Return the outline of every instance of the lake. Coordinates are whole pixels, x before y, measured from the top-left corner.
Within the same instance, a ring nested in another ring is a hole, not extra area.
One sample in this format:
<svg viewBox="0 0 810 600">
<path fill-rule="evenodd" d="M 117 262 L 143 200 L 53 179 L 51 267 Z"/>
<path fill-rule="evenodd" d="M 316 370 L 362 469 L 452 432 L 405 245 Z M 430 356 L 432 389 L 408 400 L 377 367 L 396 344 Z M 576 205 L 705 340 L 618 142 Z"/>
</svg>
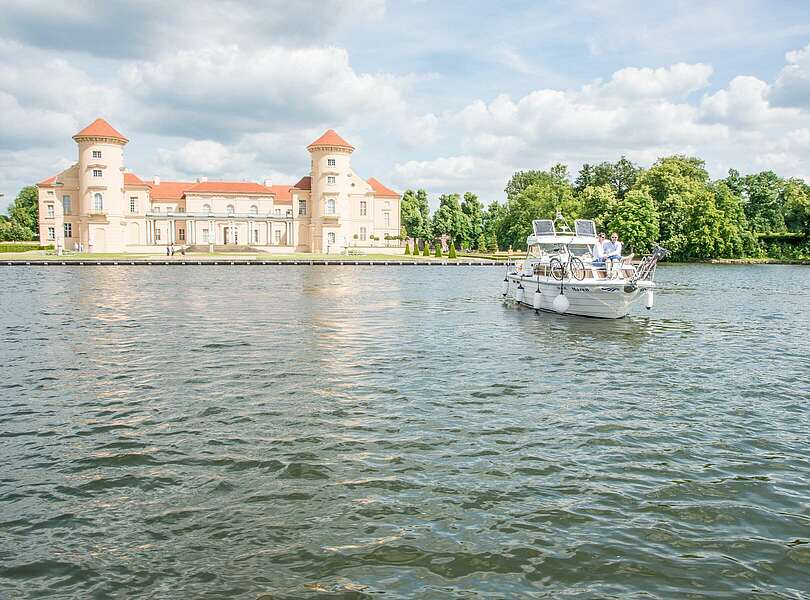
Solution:
<svg viewBox="0 0 810 600">
<path fill-rule="evenodd" d="M 502 268 L 309 266 L 7 267 L 0 270 L 0 598 L 441 598 L 810 598 L 810 326 L 810 268 L 797 266 L 664 265 L 657 272 L 662 288 L 650 313 L 639 305 L 627 319 L 608 321 L 536 313 L 501 300 Z"/>
</svg>

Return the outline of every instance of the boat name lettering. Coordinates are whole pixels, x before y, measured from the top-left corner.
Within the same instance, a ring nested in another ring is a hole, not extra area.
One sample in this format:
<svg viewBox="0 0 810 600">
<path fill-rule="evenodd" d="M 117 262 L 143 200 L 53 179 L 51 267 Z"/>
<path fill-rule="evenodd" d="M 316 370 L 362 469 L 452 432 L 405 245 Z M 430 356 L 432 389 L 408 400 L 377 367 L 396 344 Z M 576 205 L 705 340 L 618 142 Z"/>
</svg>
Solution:
<svg viewBox="0 0 810 600">
<path fill-rule="evenodd" d="M 618 291 L 619 288 L 616 288 L 613 287 L 609 288 L 602 288 L 600 289 L 604 292 L 614 292 Z"/>
</svg>

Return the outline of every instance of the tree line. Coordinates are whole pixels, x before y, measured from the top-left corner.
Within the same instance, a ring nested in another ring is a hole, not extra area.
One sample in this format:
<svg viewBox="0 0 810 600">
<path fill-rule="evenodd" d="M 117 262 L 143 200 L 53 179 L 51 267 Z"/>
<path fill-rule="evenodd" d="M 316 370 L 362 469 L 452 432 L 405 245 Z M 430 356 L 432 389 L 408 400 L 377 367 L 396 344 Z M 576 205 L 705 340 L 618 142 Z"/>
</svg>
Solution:
<svg viewBox="0 0 810 600">
<path fill-rule="evenodd" d="M 798 258 L 810 256 L 810 187 L 801 179 L 783 179 L 770 170 L 744 176 L 732 169 L 725 178 L 712 181 L 701 158 L 677 155 L 660 159 L 645 170 L 622 156 L 618 161 L 584 165 L 573 179 L 566 165 L 558 164 L 546 171 L 534 170 L 516 172 L 505 187 L 505 202 L 492 201 L 486 208 L 474 193 L 445 194 L 440 197 L 438 209 L 430 216 L 425 190 L 406 190 L 402 199 L 402 222 L 409 236 L 429 243 L 447 234 L 459 248 L 484 252 L 526 248 L 526 237 L 532 233 L 532 219 L 554 218 L 559 209 L 571 225 L 576 218 L 593 219 L 599 231 L 617 232 L 628 250 L 637 254 L 648 253 L 655 242 L 665 247 L 674 260 L 753 257 Z"/>
</svg>

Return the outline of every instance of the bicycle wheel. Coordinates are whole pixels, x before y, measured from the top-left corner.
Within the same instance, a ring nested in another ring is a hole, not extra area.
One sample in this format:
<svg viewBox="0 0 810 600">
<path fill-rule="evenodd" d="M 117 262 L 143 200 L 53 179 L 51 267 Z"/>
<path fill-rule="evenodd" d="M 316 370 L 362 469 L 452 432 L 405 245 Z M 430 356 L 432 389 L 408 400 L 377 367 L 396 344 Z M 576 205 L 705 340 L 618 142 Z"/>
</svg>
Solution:
<svg viewBox="0 0 810 600">
<path fill-rule="evenodd" d="M 553 278 L 559 281 L 563 279 L 565 271 L 562 262 L 558 258 L 552 258 L 549 264 L 550 271 Z"/>
<path fill-rule="evenodd" d="M 571 273 L 576 280 L 581 281 L 585 278 L 586 273 L 584 265 L 582 261 L 577 257 L 571 257 L 570 259 L 569 266 Z"/>
</svg>

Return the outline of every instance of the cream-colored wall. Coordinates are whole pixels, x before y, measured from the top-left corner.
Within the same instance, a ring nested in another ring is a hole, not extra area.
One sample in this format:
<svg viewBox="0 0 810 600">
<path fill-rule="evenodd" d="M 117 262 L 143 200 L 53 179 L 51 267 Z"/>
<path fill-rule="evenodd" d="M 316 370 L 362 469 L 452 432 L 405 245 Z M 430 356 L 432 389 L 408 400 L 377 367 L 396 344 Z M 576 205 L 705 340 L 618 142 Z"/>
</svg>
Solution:
<svg viewBox="0 0 810 600">
<path fill-rule="evenodd" d="M 86 250 L 97 252 L 120 252 L 148 245 L 150 225 L 145 218 L 147 212 L 154 214 L 157 209 L 164 218 L 155 222 L 154 231 L 159 232 L 160 240 L 154 239 L 154 245 L 165 245 L 173 240 L 178 244 L 203 244 L 203 229 L 208 228 L 216 244 L 223 244 L 223 227 L 232 226 L 237 229 L 239 244 L 276 245 L 293 245 L 297 251 L 325 252 L 330 231 L 336 235 L 332 251 L 342 250 L 344 246 L 369 246 L 385 242 L 371 242 L 370 236 L 398 235 L 400 226 L 399 200 L 395 198 L 375 198 L 371 186 L 351 169 L 349 149 L 325 148 L 312 151 L 312 190 L 295 190 L 291 203 L 276 203 L 273 196 L 198 194 L 179 200 L 151 199 L 148 187 L 124 186 L 123 144 L 100 138 L 89 138 L 78 141 L 79 163 L 57 176 L 64 186 L 39 188 L 40 219 L 39 230 L 41 242 L 46 245 L 48 228 L 54 227 L 54 243 L 62 241 L 69 250 L 75 242 L 83 243 Z M 193 225 L 191 220 L 174 218 L 174 235 L 169 235 L 170 215 L 199 214 L 208 203 L 213 214 L 226 215 L 228 205 L 233 205 L 236 215 L 250 215 L 252 205 L 258 208 L 256 220 L 250 222 L 215 219 L 213 226 L 200 219 Z M 72 215 L 62 215 L 61 195 L 71 195 Z M 295 218 L 290 231 L 286 222 L 267 223 L 269 217 L 287 217 L 288 211 Z M 103 209 L 99 215 L 93 208 L 93 195 L 98 192 L 103 196 Z M 390 202 L 391 225 L 385 229 L 382 214 L 385 202 Z M 336 201 L 335 217 L 325 215 L 326 200 L 329 196 Z M 63 222 L 71 222 L 73 238 L 63 239 Z M 136 213 L 129 212 L 130 197 L 137 197 Z M 47 205 L 54 202 L 54 218 L 47 217 Z M 367 202 L 367 215 L 360 215 L 360 201 Z M 300 201 L 307 201 L 306 214 L 299 215 Z M 258 242 L 250 236 L 251 224 L 258 232 Z M 101 150 L 102 156 L 99 160 L 92 157 L 93 150 Z M 102 177 L 93 177 L 93 168 L 102 169 Z M 366 240 L 359 240 L 361 228 L 365 228 Z M 334 185 L 327 182 L 330 176 L 336 177 Z M 327 165 L 330 158 L 335 160 L 335 167 Z M 185 239 L 181 241 L 179 231 L 185 231 Z M 274 234 L 277 229 L 280 233 L 278 243 Z"/>
</svg>

